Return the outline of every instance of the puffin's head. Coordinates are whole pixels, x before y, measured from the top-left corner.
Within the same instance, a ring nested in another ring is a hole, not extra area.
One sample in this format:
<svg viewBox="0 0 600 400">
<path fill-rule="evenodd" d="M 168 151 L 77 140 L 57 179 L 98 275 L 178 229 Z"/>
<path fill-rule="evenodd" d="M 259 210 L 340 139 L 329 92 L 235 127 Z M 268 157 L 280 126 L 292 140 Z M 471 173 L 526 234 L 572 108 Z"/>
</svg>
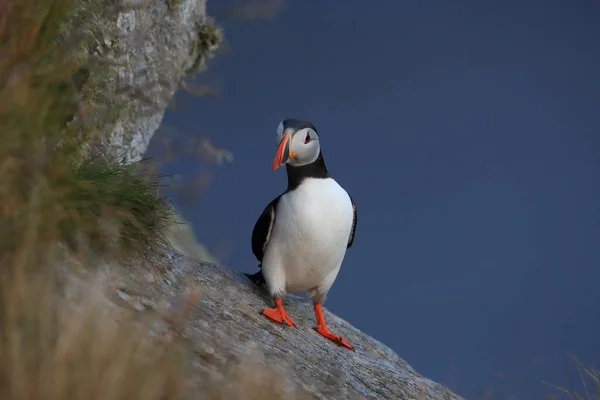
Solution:
<svg viewBox="0 0 600 400">
<path fill-rule="evenodd" d="M 273 171 L 282 166 L 288 164 L 293 167 L 297 167 L 309 164 L 317 160 L 319 156 L 320 152 L 319 138 L 315 126 L 309 122 L 290 118 L 280 122 L 277 129 L 277 140 L 278 146 L 275 158 L 272 165 Z"/>
</svg>

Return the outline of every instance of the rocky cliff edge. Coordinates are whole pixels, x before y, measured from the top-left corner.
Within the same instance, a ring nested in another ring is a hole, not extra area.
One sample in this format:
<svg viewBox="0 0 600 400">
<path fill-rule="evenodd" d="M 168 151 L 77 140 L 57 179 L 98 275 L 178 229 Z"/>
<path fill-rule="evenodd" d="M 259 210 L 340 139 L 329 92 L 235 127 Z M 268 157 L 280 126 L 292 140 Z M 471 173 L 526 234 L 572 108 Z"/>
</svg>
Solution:
<svg viewBox="0 0 600 400">
<path fill-rule="evenodd" d="M 290 393 L 305 393 L 307 398 L 324 399 L 440 399 L 457 400 L 461 398 L 446 388 L 422 376 L 390 349 L 325 309 L 325 316 L 332 331 L 341 333 L 356 347 L 356 351 L 350 351 L 324 339 L 312 329 L 315 324 L 311 301 L 294 295 L 287 295 L 285 302 L 288 311 L 297 324 L 296 328 L 276 325 L 259 314 L 261 310 L 271 302 L 266 290 L 253 284 L 241 273 L 213 264 L 192 260 L 170 249 L 159 262 L 160 268 L 125 268 L 111 278 L 114 301 L 141 313 L 175 306 L 180 301 L 182 293 L 197 293 L 180 333 L 186 340 L 186 347 L 200 376 L 218 380 L 219 366 L 235 360 L 251 360 L 253 365 L 263 365 L 282 373 L 267 379 L 282 379 Z"/>
</svg>

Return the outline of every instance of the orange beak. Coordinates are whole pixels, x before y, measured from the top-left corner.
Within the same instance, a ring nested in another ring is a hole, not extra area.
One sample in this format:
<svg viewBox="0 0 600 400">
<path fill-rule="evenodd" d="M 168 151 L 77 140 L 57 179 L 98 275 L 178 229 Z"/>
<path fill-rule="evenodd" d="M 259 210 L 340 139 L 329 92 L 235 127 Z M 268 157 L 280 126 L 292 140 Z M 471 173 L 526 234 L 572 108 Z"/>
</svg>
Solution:
<svg viewBox="0 0 600 400">
<path fill-rule="evenodd" d="M 291 138 L 291 134 L 287 133 L 283 137 L 278 146 L 277 152 L 272 165 L 272 170 L 274 171 L 284 165 L 287 161 L 290 155 L 289 148 L 289 143 Z"/>
</svg>

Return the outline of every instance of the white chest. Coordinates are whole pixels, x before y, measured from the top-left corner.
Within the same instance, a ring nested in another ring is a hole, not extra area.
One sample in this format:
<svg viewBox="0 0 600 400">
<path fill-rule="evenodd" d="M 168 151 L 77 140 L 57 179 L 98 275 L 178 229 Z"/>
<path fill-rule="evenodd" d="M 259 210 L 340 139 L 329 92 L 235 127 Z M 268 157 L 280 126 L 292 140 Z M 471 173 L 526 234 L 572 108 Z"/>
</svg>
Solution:
<svg viewBox="0 0 600 400">
<path fill-rule="evenodd" d="M 346 191 L 333 179 L 316 179 L 308 178 L 299 187 L 281 197 L 277 206 L 276 221 L 272 238 L 271 250 L 275 253 L 277 264 L 284 268 L 288 286 L 299 288 L 318 284 L 332 271 L 339 267 L 344 257 L 353 221 L 353 210 L 350 198 Z"/>
<path fill-rule="evenodd" d="M 352 222 L 353 215 L 351 201 L 345 190 L 335 181 L 335 180 L 330 179 L 307 179 L 295 190 L 283 196 L 278 207 L 278 221 L 296 234 L 300 235 L 299 239 L 305 240 L 328 241 L 340 239 L 348 232 Z"/>
</svg>

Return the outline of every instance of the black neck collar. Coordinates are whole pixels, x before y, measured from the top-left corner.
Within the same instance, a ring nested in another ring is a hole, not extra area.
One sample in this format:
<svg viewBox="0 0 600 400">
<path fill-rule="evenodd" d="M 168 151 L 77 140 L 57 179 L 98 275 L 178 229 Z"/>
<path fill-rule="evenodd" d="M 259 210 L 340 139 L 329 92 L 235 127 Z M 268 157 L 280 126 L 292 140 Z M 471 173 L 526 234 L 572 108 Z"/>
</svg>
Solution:
<svg viewBox="0 0 600 400">
<path fill-rule="evenodd" d="M 286 166 L 288 181 L 288 185 L 287 192 L 296 189 L 305 178 L 319 178 L 324 179 L 330 177 L 326 167 L 322 153 L 320 151 L 319 155 L 315 161 L 309 164 L 301 166 L 292 166 L 288 164 Z"/>
</svg>

